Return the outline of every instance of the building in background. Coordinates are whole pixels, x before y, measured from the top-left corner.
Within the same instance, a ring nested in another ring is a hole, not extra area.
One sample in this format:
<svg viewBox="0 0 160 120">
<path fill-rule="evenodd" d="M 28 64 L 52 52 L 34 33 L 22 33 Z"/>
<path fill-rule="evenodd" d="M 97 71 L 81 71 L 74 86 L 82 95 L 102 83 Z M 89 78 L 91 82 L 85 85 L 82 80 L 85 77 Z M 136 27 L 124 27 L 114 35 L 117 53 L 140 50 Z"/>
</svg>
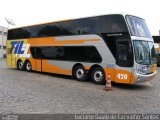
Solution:
<svg viewBox="0 0 160 120">
<path fill-rule="evenodd" d="M 6 56 L 6 44 L 7 36 L 8 28 L 0 26 L 0 58 L 2 58 Z"/>
<path fill-rule="evenodd" d="M 157 56 L 157 63 L 160 67 L 160 36 L 152 36 L 154 40 L 154 44 Z"/>
</svg>

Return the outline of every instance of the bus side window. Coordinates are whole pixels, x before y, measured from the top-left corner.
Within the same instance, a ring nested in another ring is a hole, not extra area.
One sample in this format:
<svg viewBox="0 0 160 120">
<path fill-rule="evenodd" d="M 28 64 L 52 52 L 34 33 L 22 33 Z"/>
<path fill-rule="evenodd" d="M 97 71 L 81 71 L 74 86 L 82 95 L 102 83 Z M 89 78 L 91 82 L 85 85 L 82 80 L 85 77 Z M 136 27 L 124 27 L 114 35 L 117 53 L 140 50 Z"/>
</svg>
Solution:
<svg viewBox="0 0 160 120">
<path fill-rule="evenodd" d="M 90 62 L 100 63 L 102 60 L 102 59 L 99 53 L 96 48 L 92 46 L 88 46 L 87 49 L 87 61 Z"/>
<path fill-rule="evenodd" d="M 32 57 L 35 58 L 36 58 L 36 53 L 35 48 L 31 47 L 30 49 Z"/>
<path fill-rule="evenodd" d="M 31 47 L 30 49 L 32 57 L 35 59 L 41 59 L 41 49 L 38 47 Z"/>
<path fill-rule="evenodd" d="M 41 49 L 42 48 L 37 47 L 36 50 L 36 57 L 37 59 L 41 59 L 42 58 Z"/>
<path fill-rule="evenodd" d="M 116 54 L 117 58 L 116 61 L 117 59 L 117 64 L 120 66 L 125 66 L 123 67 L 128 66 L 132 66 L 133 65 L 132 58 L 133 60 L 131 49 L 129 43 L 130 45 L 129 41 L 125 40 L 117 40 L 117 47 L 116 52 L 117 50 Z"/>
</svg>

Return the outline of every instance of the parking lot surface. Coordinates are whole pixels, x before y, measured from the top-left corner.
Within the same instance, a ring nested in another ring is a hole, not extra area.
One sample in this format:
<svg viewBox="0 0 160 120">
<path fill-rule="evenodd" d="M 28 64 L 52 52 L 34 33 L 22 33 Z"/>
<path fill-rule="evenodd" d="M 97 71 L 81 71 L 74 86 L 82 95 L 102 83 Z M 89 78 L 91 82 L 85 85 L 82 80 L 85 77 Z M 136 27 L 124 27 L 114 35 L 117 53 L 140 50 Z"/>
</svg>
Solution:
<svg viewBox="0 0 160 120">
<path fill-rule="evenodd" d="M 86 82 L 80 82 L 72 79 L 71 77 L 67 76 L 56 75 L 43 73 L 19 71 L 15 69 L 9 68 L 6 66 L 5 59 L 0 59 L 0 113 L 35 113 L 33 114 L 40 113 L 71 113 L 75 114 L 82 113 L 117 113 L 121 114 L 132 113 L 144 114 L 149 113 L 159 113 L 160 109 L 160 68 L 157 68 L 157 75 L 155 80 L 147 82 L 141 84 L 131 85 L 117 84 L 113 84 L 113 91 L 108 92 L 103 90 L 104 85 L 97 85 L 91 82 L 92 81 Z"/>
</svg>

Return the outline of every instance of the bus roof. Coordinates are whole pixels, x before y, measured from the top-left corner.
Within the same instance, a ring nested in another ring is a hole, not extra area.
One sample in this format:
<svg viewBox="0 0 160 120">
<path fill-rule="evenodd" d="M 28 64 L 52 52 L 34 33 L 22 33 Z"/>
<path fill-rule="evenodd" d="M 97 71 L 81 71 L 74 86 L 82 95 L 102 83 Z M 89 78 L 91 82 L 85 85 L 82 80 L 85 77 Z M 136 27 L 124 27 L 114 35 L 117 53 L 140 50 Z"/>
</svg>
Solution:
<svg viewBox="0 0 160 120">
<path fill-rule="evenodd" d="M 129 14 L 122 14 L 118 13 L 120 14 L 109 14 L 103 15 L 91 16 L 79 18 L 71 19 L 60 20 L 49 22 L 42 23 L 30 25 L 23 26 L 21 27 L 17 27 L 9 29 L 10 30 L 12 30 L 20 28 L 30 27 L 35 26 L 49 24 L 62 22 L 75 20 L 87 18 L 98 17 L 110 15 L 120 15 L 124 16 Z M 135 15 L 135 17 L 136 17 L 136 16 Z"/>
</svg>

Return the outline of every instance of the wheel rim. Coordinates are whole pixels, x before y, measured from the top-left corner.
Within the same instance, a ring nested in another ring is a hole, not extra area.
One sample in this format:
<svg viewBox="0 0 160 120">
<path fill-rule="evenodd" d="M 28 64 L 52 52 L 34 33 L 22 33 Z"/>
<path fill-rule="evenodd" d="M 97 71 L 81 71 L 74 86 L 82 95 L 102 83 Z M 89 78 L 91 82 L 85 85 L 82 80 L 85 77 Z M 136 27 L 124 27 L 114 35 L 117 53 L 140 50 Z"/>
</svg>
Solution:
<svg viewBox="0 0 160 120">
<path fill-rule="evenodd" d="M 26 67 L 27 70 L 31 70 L 31 66 L 30 62 L 27 62 Z"/>
<path fill-rule="evenodd" d="M 18 65 L 19 69 L 22 69 L 23 64 L 21 60 Z"/>
<path fill-rule="evenodd" d="M 95 71 L 94 76 L 95 81 L 102 81 L 104 77 L 103 72 L 98 70 L 99 71 Z"/>
<path fill-rule="evenodd" d="M 84 70 L 82 69 L 78 69 L 76 73 L 77 78 L 79 78 L 79 79 L 83 77 L 84 75 Z"/>
</svg>

